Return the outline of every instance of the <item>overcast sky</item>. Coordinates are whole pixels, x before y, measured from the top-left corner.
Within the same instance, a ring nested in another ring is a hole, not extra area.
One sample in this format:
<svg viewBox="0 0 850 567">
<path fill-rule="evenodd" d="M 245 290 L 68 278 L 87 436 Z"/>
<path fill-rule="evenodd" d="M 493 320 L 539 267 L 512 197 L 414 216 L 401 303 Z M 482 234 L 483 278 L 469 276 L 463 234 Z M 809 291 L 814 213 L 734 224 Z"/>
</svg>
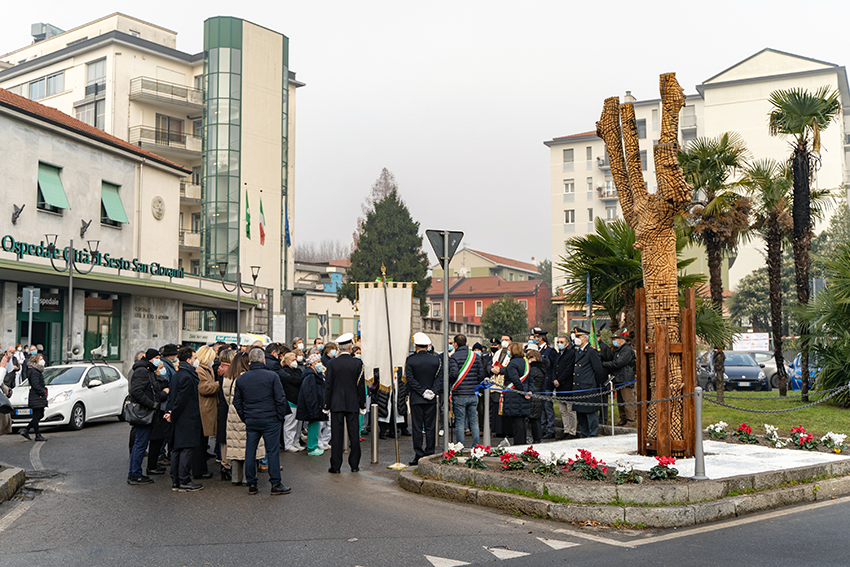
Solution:
<svg viewBox="0 0 850 567">
<path fill-rule="evenodd" d="M 295 242 L 334 239 L 349 244 L 361 203 L 384 166 L 395 174 L 405 201 L 421 227 L 464 231 L 464 245 L 521 260 L 550 258 L 549 150 L 542 143 L 554 137 L 595 129 L 604 98 L 630 90 L 638 99 L 657 98 L 658 74 L 674 70 L 687 95 L 695 92 L 695 85 L 767 46 L 838 64 L 847 65 L 850 2 L 730 1 L 695 2 L 575 1 L 403 1 L 207 1 L 201 2 L 98 0 L 71 3 L 45 0 L 6 7 L 0 20 L 1 53 L 30 44 L 30 23 L 46 22 L 67 30 L 117 11 L 178 31 L 178 49 L 193 53 L 202 50 L 203 20 L 216 15 L 234 15 L 283 33 L 290 38 L 290 67 L 306 86 L 297 90 L 295 181 L 296 195 Z"/>
</svg>

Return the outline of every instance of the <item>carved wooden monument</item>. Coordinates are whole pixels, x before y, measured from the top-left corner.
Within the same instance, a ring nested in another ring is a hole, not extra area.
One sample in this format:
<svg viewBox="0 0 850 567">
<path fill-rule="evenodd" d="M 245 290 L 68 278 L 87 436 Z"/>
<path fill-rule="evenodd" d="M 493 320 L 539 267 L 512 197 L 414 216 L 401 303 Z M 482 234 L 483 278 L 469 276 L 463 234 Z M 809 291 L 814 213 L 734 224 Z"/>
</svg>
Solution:
<svg viewBox="0 0 850 567">
<path fill-rule="evenodd" d="M 600 120 L 597 124 L 597 134 L 605 143 L 609 158 L 611 171 L 625 220 L 636 232 L 635 248 L 641 250 L 644 288 L 638 291 L 636 311 L 637 397 L 639 401 L 672 397 L 694 391 L 696 370 L 693 290 L 689 290 L 685 309 L 680 313 L 678 291 L 675 218 L 692 200 L 692 189 L 686 182 L 678 161 L 678 115 L 686 99 L 674 73 L 660 75 L 660 91 L 662 103 L 661 136 L 653 149 L 657 186 L 656 194 L 649 194 L 642 172 L 636 120 L 632 103 L 620 105 L 618 96 L 606 99 Z M 641 405 L 638 412 L 638 453 L 643 454 L 694 456 L 693 397 L 672 401 Z"/>
</svg>

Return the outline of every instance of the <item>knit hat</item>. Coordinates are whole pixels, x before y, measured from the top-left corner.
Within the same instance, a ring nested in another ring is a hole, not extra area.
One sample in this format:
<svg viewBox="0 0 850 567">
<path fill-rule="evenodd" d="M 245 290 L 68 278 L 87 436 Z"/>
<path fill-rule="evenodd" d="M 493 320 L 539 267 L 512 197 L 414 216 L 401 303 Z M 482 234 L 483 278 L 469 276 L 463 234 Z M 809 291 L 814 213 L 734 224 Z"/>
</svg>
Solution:
<svg viewBox="0 0 850 567">
<path fill-rule="evenodd" d="M 307 358 L 306 363 L 307 365 L 311 366 L 315 364 L 316 363 L 321 361 L 321 357 L 318 353 L 314 353 Z"/>
<path fill-rule="evenodd" d="M 149 361 L 159 356 L 160 356 L 160 352 L 154 348 L 150 348 L 146 350 L 144 358 Z"/>
<path fill-rule="evenodd" d="M 174 344 L 167 344 L 160 348 L 160 352 L 162 356 L 173 356 L 178 354 L 178 346 Z"/>
</svg>

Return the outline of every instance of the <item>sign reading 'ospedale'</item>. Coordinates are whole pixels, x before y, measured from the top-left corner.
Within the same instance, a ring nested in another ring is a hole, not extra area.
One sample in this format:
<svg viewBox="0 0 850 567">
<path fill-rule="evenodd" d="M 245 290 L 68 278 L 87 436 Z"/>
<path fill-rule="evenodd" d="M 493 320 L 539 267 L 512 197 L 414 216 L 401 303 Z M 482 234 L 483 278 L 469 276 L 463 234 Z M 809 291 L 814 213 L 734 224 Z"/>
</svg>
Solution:
<svg viewBox="0 0 850 567">
<path fill-rule="evenodd" d="M 141 262 L 137 259 L 128 260 L 122 257 L 116 257 L 107 253 L 91 252 L 87 249 L 75 249 L 75 263 L 100 266 L 114 269 L 174 278 L 183 278 L 185 273 L 183 268 L 176 269 L 163 266 L 155 262 L 149 264 Z M 44 258 L 51 258 L 50 248 L 45 245 L 43 241 L 38 244 L 33 244 L 17 241 L 10 235 L 5 235 L 0 243 L 4 252 L 13 252 L 19 259 L 26 255 Z M 54 260 L 67 259 L 70 251 L 70 246 L 63 249 L 54 248 L 52 254 Z"/>
</svg>

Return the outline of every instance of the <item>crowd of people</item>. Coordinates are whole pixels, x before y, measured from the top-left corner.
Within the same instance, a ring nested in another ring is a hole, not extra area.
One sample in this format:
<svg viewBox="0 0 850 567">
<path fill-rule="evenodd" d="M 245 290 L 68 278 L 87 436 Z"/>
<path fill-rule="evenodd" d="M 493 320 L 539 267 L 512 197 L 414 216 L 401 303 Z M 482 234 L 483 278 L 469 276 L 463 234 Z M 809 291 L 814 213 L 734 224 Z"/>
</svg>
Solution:
<svg viewBox="0 0 850 567">
<path fill-rule="evenodd" d="M 44 411 L 47 406 L 47 391 L 44 380 L 43 372 L 46 362 L 43 345 L 18 345 L 5 348 L 0 359 L 0 390 L 7 398 L 14 389 L 19 386 L 25 381 L 29 381 L 28 407 L 32 409 L 31 420 L 24 428 L 20 429 L 20 434 L 28 440 L 32 440 L 29 434 L 30 430 L 34 431 L 36 441 L 48 441 L 41 433 L 39 424 L 44 415 Z M 7 414 L 0 414 L 0 434 L 11 433 L 11 416 Z"/>
</svg>

